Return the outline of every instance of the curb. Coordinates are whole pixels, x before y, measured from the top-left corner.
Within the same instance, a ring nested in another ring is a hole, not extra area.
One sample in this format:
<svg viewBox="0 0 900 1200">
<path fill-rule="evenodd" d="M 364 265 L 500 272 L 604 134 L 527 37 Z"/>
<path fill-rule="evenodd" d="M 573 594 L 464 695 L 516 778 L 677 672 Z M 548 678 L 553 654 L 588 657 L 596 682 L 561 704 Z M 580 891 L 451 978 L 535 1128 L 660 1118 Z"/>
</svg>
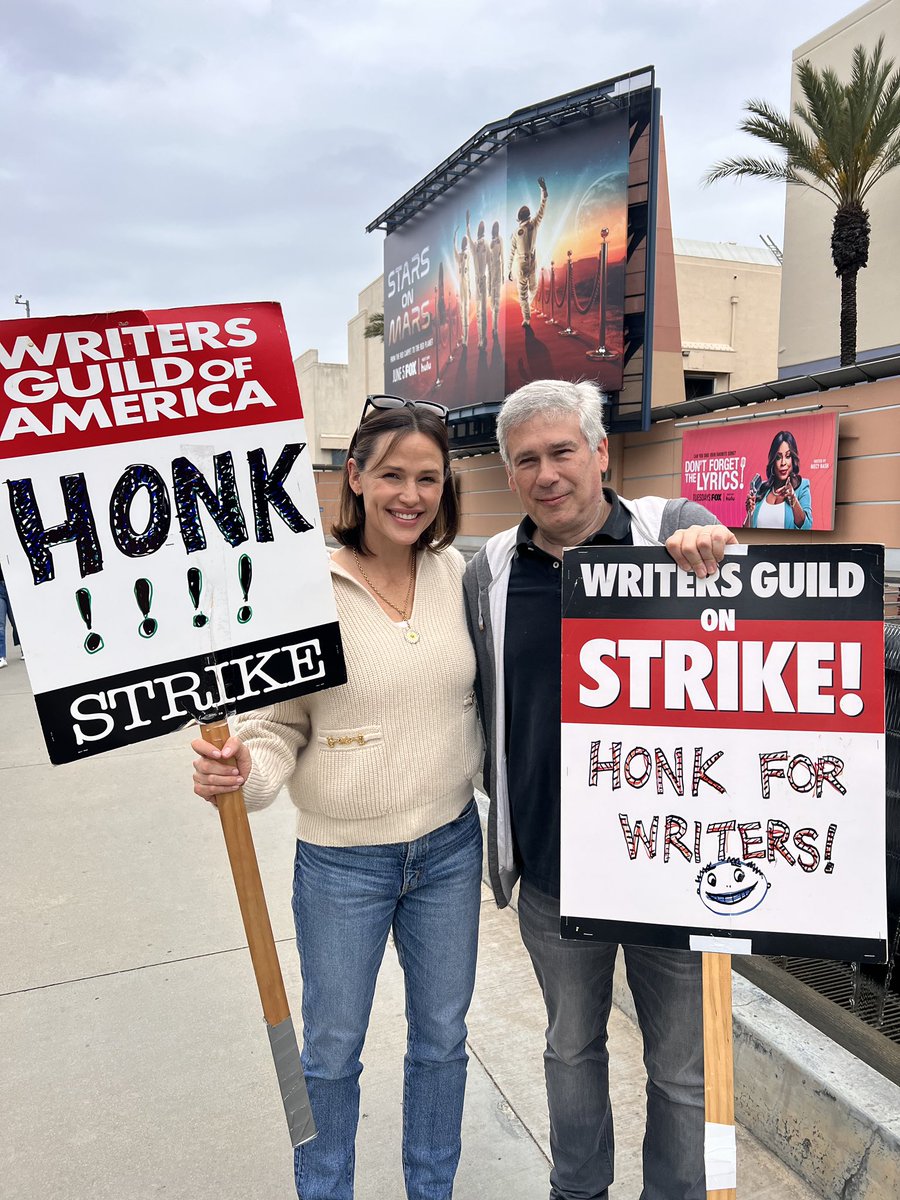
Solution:
<svg viewBox="0 0 900 1200">
<path fill-rule="evenodd" d="M 736 1116 L 740 1123 L 826 1200 L 896 1200 L 900 1191 L 900 1089 L 748 980 L 733 973 L 733 1014 Z M 636 1015 L 620 955 L 614 985 L 614 1002 L 635 1023 Z"/>
</svg>

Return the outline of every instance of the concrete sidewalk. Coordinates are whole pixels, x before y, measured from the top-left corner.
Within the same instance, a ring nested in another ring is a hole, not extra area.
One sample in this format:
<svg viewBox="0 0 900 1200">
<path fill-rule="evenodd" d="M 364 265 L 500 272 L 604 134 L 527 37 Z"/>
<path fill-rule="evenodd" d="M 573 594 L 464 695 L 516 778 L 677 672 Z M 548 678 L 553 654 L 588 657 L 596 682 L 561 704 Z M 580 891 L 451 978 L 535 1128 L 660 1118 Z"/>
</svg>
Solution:
<svg viewBox="0 0 900 1200">
<path fill-rule="evenodd" d="M 5 1200 L 188 1200 L 290 1200 L 293 1195 L 291 1148 L 216 813 L 191 795 L 189 736 L 182 734 L 57 769 L 48 765 L 23 664 L 16 656 L 0 679 L 0 1015 L 0 1192 Z M 540 997 L 511 912 L 499 912 L 485 892 L 478 982 L 470 1020 L 470 1063 L 462 1158 L 455 1195 L 462 1200 L 544 1200 L 548 1194 L 548 1132 L 541 1059 L 544 1020 Z M 390 947 L 381 974 L 366 1051 L 356 1193 L 360 1200 L 393 1200 L 403 1195 L 399 1139 L 404 1030 L 402 978 Z M 644 1085 L 638 1036 L 629 1020 L 616 1009 L 610 1025 L 618 1168 L 613 1200 L 635 1200 L 639 1194 Z M 293 810 L 283 797 L 251 822 L 295 1020 L 299 1030 L 298 975 L 289 901 L 293 851 Z M 811 1200 L 813 1193 L 749 1135 L 739 1131 L 739 1195 L 762 1200 Z"/>
</svg>

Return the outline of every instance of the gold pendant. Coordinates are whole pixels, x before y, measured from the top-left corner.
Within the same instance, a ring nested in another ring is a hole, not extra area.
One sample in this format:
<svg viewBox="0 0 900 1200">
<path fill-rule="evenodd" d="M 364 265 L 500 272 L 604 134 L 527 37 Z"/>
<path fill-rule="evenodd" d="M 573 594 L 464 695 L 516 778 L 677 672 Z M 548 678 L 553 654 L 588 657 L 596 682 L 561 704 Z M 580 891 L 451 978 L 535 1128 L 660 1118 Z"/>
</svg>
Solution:
<svg viewBox="0 0 900 1200">
<path fill-rule="evenodd" d="M 404 636 L 408 642 L 412 644 L 417 643 L 420 639 L 419 633 L 410 627 L 408 625 Z"/>
</svg>

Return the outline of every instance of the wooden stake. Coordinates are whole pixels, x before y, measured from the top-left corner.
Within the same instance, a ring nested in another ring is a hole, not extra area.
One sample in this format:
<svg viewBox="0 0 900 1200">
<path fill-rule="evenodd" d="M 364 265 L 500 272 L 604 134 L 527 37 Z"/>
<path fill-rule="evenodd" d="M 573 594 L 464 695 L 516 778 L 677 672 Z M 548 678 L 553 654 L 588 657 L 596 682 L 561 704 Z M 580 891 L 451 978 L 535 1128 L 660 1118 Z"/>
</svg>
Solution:
<svg viewBox="0 0 900 1200">
<path fill-rule="evenodd" d="M 713 1131 L 713 1142 L 719 1132 L 726 1133 L 728 1128 L 734 1129 L 734 1072 L 733 1057 L 731 954 L 704 952 L 702 956 L 703 986 L 703 1015 L 705 1078 L 705 1116 L 707 1127 L 707 1148 L 709 1148 L 710 1126 L 719 1128 Z M 736 1200 L 736 1187 L 728 1187 L 707 1191 L 708 1200 Z"/>
<path fill-rule="evenodd" d="M 216 797 L 223 832 L 265 1019 L 270 1026 L 278 1025 L 291 1016 L 266 903 L 243 797 L 242 788 Z M 221 751 L 231 734 L 226 720 L 201 726 L 202 737 Z M 232 758 L 220 760 L 225 767 L 234 767 Z"/>
<path fill-rule="evenodd" d="M 244 801 L 242 789 L 216 796 L 216 800 L 268 1033 L 292 1145 L 296 1147 L 314 1138 L 316 1131 L 303 1074 L 300 1057 L 270 922 Z M 201 726 L 203 738 L 221 751 L 230 736 L 227 720 Z M 235 765 L 233 757 L 220 760 L 227 768 Z"/>
<path fill-rule="evenodd" d="M 242 789 L 216 796 L 216 800 L 266 1024 L 292 1145 L 297 1147 L 314 1138 L 316 1131 L 304 1078 L 300 1057 L 269 917 L 244 801 Z M 227 720 L 201 726 L 203 738 L 221 751 L 230 736 Z M 224 766 L 234 766 L 234 759 L 221 759 Z"/>
</svg>

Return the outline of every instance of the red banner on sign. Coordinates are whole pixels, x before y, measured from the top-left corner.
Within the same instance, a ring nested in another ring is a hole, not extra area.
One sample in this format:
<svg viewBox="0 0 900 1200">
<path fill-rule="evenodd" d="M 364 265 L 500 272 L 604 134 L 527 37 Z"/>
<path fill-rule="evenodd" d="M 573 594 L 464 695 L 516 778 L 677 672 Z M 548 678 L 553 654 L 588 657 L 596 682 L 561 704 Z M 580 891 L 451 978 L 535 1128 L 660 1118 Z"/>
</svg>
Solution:
<svg viewBox="0 0 900 1200">
<path fill-rule="evenodd" d="M 185 435 L 299 419 L 303 414 L 280 307 L 273 302 L 4 321 L 0 337 L 0 459 L 146 439 Z"/>
<path fill-rule="evenodd" d="M 755 729 L 817 730 L 862 733 L 880 732 L 884 723 L 883 631 L 881 623 L 861 621 L 844 627 L 841 642 L 835 642 L 835 622 L 741 620 L 737 632 L 704 631 L 696 620 L 640 620 L 611 622 L 583 619 L 563 622 L 563 670 L 562 721 L 571 723 Z"/>
</svg>

